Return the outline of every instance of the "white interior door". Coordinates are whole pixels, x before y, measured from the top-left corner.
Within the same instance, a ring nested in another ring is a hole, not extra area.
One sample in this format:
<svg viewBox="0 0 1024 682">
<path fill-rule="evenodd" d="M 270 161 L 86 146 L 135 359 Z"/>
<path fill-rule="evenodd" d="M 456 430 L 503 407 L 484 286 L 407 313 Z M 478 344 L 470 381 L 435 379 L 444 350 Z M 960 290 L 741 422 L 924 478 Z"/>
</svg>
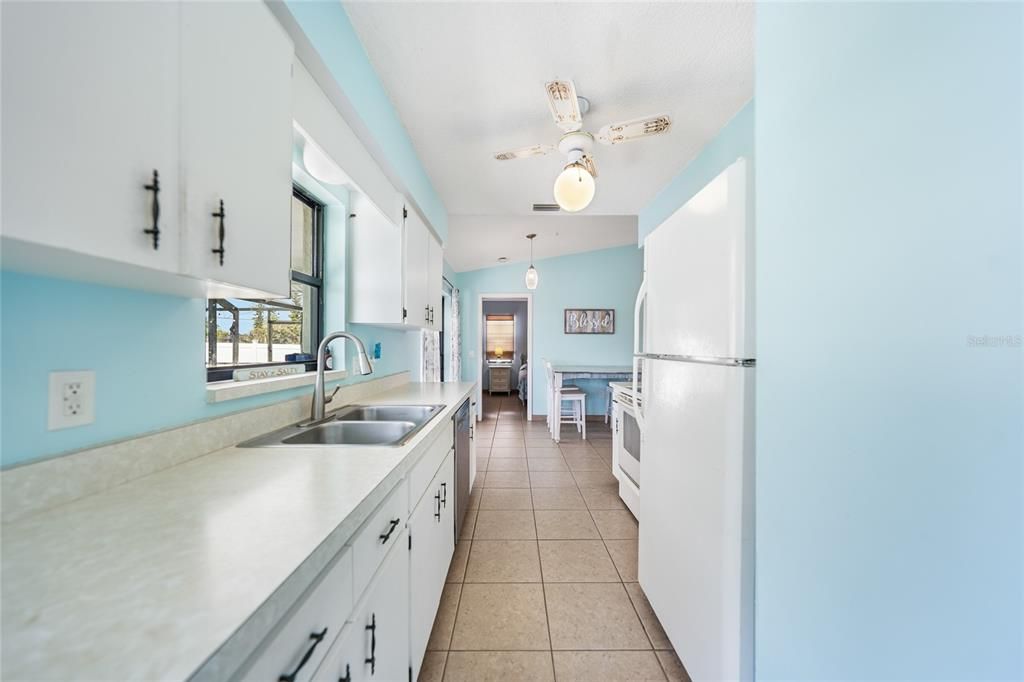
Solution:
<svg viewBox="0 0 1024 682">
<path fill-rule="evenodd" d="M 740 158 L 644 239 L 647 283 L 645 352 L 703 357 L 754 358 L 753 295 L 753 216 L 747 162 Z"/>
<path fill-rule="evenodd" d="M 4 236 L 170 272 L 180 270 L 178 154 L 179 4 L 167 2 L 115 3 L 85 2 L 4 2 L 0 4 L 2 16 L 2 183 Z M 153 237 L 143 232 L 153 226 L 153 193 L 143 187 L 152 183 L 154 169 L 159 172 L 159 243 L 155 250 Z"/>
<path fill-rule="evenodd" d="M 293 56 L 291 41 L 264 2 L 187 2 L 182 4 L 182 75 L 183 151 L 189 260 L 192 272 L 199 277 L 278 297 L 289 296 L 292 132 L 291 75 Z M 215 250 L 221 247 L 219 210 L 223 200 L 225 233 L 223 261 Z"/>
<path fill-rule="evenodd" d="M 752 680 L 753 612 L 753 407 L 754 369 L 668 361 L 644 360 L 645 423 L 642 466 L 643 480 L 640 497 L 639 581 L 693 680 Z"/>
</svg>

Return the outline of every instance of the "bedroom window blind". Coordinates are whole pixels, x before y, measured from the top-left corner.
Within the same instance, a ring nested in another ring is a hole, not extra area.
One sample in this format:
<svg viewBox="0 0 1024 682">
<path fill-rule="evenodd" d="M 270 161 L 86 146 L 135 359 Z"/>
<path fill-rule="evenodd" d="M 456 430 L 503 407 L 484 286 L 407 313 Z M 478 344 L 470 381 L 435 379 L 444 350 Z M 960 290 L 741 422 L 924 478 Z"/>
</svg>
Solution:
<svg viewBox="0 0 1024 682">
<path fill-rule="evenodd" d="M 486 352 L 489 359 L 498 358 L 497 350 L 502 349 L 502 359 L 512 359 L 515 353 L 514 338 L 514 315 L 486 315 Z"/>
</svg>

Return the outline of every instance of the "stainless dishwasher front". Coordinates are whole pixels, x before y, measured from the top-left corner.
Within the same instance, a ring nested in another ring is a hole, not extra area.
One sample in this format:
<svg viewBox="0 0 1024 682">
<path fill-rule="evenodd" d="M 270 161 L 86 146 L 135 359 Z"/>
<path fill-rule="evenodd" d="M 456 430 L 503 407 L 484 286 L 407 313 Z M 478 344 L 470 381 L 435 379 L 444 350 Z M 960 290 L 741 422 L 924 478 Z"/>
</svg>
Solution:
<svg viewBox="0 0 1024 682">
<path fill-rule="evenodd" d="M 455 434 L 455 505 L 455 541 L 458 543 L 470 496 L 470 467 L 472 428 L 471 421 L 472 417 L 470 401 L 468 398 L 459 408 L 454 418 Z"/>
</svg>

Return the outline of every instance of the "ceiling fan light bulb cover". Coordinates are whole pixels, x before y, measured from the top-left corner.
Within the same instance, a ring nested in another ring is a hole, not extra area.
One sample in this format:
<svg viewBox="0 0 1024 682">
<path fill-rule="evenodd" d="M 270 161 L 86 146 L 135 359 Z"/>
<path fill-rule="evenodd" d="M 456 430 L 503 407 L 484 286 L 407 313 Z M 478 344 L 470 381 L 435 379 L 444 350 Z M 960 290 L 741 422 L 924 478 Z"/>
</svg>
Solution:
<svg viewBox="0 0 1024 682">
<path fill-rule="evenodd" d="M 554 184 L 554 198 L 562 209 L 571 212 L 577 212 L 587 207 L 591 202 L 595 193 L 595 182 L 593 176 L 580 164 L 569 164 L 558 176 Z"/>
<path fill-rule="evenodd" d="M 528 269 L 525 275 L 525 284 L 528 290 L 534 290 L 537 288 L 539 281 L 539 276 L 537 271 L 532 264 Z"/>
</svg>

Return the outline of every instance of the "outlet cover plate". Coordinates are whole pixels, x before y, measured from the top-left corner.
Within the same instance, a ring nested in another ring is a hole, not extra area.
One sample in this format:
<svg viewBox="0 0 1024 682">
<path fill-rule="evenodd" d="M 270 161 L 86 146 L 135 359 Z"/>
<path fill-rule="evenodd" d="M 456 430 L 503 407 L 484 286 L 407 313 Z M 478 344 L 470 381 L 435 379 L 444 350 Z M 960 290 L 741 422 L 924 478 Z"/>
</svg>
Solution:
<svg viewBox="0 0 1024 682">
<path fill-rule="evenodd" d="M 65 371 L 63 372 L 50 372 L 49 377 L 48 404 L 48 430 L 56 430 L 86 425 L 95 422 L 95 371 Z"/>
</svg>

